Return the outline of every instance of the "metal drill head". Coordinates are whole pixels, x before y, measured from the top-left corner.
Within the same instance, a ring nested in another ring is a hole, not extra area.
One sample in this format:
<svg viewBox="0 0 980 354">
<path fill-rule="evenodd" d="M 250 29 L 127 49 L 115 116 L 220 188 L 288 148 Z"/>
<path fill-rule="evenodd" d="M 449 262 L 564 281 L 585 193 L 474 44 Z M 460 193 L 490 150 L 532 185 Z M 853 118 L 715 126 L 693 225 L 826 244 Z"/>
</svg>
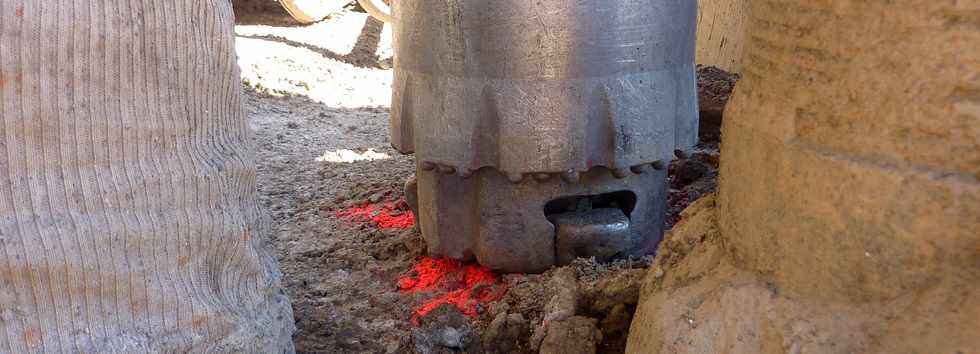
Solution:
<svg viewBox="0 0 980 354">
<path fill-rule="evenodd" d="M 494 269 L 520 272 L 541 271 L 570 255 L 604 258 L 651 254 L 661 236 L 664 211 L 665 165 L 677 151 L 689 151 L 696 142 L 698 125 L 694 60 L 694 43 L 697 6 L 696 0 L 455 0 L 451 1 L 403 0 L 393 2 L 396 58 L 391 130 L 393 146 L 405 153 L 416 153 L 419 165 L 419 218 L 422 232 L 432 253 L 459 259 L 476 259 Z M 632 212 L 619 208 L 630 225 L 628 233 L 601 226 L 619 224 L 596 216 L 608 200 L 632 194 L 637 201 Z M 555 206 L 571 199 L 585 204 L 566 211 L 597 224 L 578 227 L 562 241 L 557 240 L 567 218 L 553 218 L 558 224 L 547 221 Z M 573 242 L 575 252 L 556 253 L 555 242 Z M 611 242 L 628 234 L 629 242 Z M 527 176 L 538 183 L 524 183 Z M 587 241 L 590 237 L 606 246 Z M 606 248 L 625 248 L 612 252 Z"/>
<path fill-rule="evenodd" d="M 576 257 L 594 257 L 600 261 L 626 257 L 638 258 L 652 253 L 661 240 L 666 208 L 666 170 L 615 178 L 606 168 L 597 168 L 581 175 L 579 183 L 570 184 L 556 178 L 543 182 L 514 184 L 504 175 L 495 170 L 485 169 L 475 172 L 469 179 L 418 169 L 417 182 L 407 194 L 417 197 L 418 209 L 417 220 L 427 244 L 429 255 L 436 257 L 447 257 L 460 260 L 474 260 L 496 271 L 534 273 L 544 271 L 556 265 L 567 264 Z"/>
<path fill-rule="evenodd" d="M 393 145 L 404 153 L 414 152 L 419 160 L 475 170 L 489 166 L 506 174 L 574 171 L 583 172 L 595 167 L 633 166 L 660 160 L 671 161 L 675 150 L 689 151 L 697 141 L 697 102 L 694 58 L 697 5 L 696 0 L 461 0 L 447 1 L 405 0 L 393 2 L 395 51 L 391 133 Z"/>
</svg>

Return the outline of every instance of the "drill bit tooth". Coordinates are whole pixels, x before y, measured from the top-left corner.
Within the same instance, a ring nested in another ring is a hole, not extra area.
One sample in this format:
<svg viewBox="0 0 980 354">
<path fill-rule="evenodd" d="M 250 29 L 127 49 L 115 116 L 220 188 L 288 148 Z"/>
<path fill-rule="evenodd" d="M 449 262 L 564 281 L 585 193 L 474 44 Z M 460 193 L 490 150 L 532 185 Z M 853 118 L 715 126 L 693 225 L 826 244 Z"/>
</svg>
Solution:
<svg viewBox="0 0 980 354">
<path fill-rule="evenodd" d="M 581 178 L 581 174 L 579 172 L 570 170 L 561 174 L 561 179 L 567 183 L 572 183 L 570 184 L 578 183 Z"/>
<path fill-rule="evenodd" d="M 423 171 L 431 171 L 435 169 L 437 167 L 435 163 L 427 161 L 420 162 L 420 166 Z"/>
<path fill-rule="evenodd" d="M 439 165 L 438 168 L 439 172 L 446 175 L 453 174 L 457 171 L 454 167 L 446 165 Z"/>
<path fill-rule="evenodd" d="M 511 172 L 507 174 L 507 177 L 510 182 L 515 184 L 523 182 L 524 176 L 522 173 L 516 172 Z"/>
<path fill-rule="evenodd" d="M 548 182 L 551 178 L 552 177 L 550 173 L 535 173 L 533 177 L 536 181 L 540 183 L 544 183 Z"/>
<path fill-rule="evenodd" d="M 621 179 L 626 177 L 630 175 L 630 170 L 625 168 L 615 168 L 611 170 L 612 175 L 617 178 Z"/>
<path fill-rule="evenodd" d="M 473 169 L 471 169 L 467 167 L 462 167 L 458 168 L 458 175 L 462 178 L 467 179 L 465 178 L 470 178 L 473 174 L 474 173 Z"/>
<path fill-rule="evenodd" d="M 666 169 L 667 166 L 666 165 L 663 161 L 657 160 L 659 161 L 655 161 L 651 164 L 654 169 L 658 170 L 662 170 Z"/>
<path fill-rule="evenodd" d="M 641 174 L 646 172 L 651 166 L 648 164 L 642 164 L 640 165 L 633 166 L 629 169 L 634 173 L 637 174 Z"/>
<path fill-rule="evenodd" d="M 684 150 L 676 149 L 674 152 L 675 156 L 680 159 L 686 159 L 690 158 L 690 154 Z"/>
</svg>

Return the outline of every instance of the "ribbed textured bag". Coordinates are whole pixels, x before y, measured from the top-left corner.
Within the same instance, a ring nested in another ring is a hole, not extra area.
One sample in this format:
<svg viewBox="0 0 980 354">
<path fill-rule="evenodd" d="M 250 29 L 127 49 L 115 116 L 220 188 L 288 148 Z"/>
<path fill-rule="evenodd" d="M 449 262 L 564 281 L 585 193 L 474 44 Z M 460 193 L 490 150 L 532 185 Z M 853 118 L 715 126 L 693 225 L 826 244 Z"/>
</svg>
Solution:
<svg viewBox="0 0 980 354">
<path fill-rule="evenodd" d="M 234 46 L 232 5 L 228 0 L 44 0 L 1 0 L 0 5 L 0 352 L 290 352 L 292 325 L 291 307 L 280 289 L 277 265 L 262 247 L 270 225 L 257 203 L 255 170 L 243 108 Z"/>
</svg>

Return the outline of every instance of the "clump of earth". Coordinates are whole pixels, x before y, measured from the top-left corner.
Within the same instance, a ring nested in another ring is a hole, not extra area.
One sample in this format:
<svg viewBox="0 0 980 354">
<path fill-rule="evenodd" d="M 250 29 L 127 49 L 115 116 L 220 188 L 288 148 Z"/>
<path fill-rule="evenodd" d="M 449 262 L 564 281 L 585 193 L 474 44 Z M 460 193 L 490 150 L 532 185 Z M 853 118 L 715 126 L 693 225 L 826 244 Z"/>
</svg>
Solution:
<svg viewBox="0 0 980 354">
<path fill-rule="evenodd" d="M 236 30 L 244 90 L 244 102 L 256 153 L 260 199 L 275 221 L 276 231 L 269 241 L 280 262 L 285 289 L 292 302 L 297 331 L 294 337 L 297 352 L 392 353 L 592 353 L 622 353 L 643 279 L 653 258 L 624 260 L 602 265 L 586 258 L 541 274 L 492 274 L 473 264 L 460 264 L 427 258 L 424 245 L 404 197 L 403 184 L 414 174 L 414 159 L 391 149 L 387 130 L 392 70 L 386 68 L 391 56 L 389 28 L 349 8 L 309 27 L 297 25 L 275 6 L 239 1 L 235 3 L 240 20 Z M 680 219 L 682 209 L 702 195 L 714 191 L 719 156 L 717 134 L 709 138 L 704 140 L 689 158 L 671 163 L 667 229 Z M 714 72 L 698 84 L 731 88 L 734 78 Z"/>
</svg>

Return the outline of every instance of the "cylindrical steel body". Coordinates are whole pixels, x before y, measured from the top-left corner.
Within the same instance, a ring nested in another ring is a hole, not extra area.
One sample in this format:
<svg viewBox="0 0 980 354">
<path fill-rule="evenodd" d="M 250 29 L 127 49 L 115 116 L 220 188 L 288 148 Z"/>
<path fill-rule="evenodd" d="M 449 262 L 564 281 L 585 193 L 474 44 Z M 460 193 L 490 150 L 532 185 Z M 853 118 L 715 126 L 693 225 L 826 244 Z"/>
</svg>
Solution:
<svg viewBox="0 0 980 354">
<path fill-rule="evenodd" d="M 394 2 L 396 66 L 392 112 L 392 144 L 404 153 L 415 153 L 421 166 L 464 178 L 496 179 L 485 174 L 500 174 L 520 186 L 526 177 L 553 181 L 549 176 L 566 175 L 565 185 L 549 185 L 547 195 L 558 197 L 566 194 L 562 188 L 584 193 L 592 188 L 577 178 L 595 169 L 607 169 L 621 180 L 630 169 L 670 160 L 676 150 L 691 150 L 697 139 L 697 108 L 694 64 L 696 0 L 493 0 L 403 0 Z M 423 223 L 422 228 L 433 253 L 462 255 L 468 252 L 434 235 L 436 226 Z M 494 224 L 484 218 L 506 214 L 493 212 L 494 205 L 479 205 L 473 213 L 482 214 L 481 225 Z M 661 224 L 636 233 L 659 240 Z M 591 178 L 589 183 L 613 183 L 603 178 Z M 420 200 L 439 204 L 438 198 L 421 196 Z M 648 250 L 650 242 L 632 242 Z M 545 218 L 540 209 L 528 216 Z M 441 209 L 422 207 L 423 214 Z M 453 193 L 441 193 L 439 198 L 452 198 Z M 422 214 L 420 220 L 437 219 Z M 650 194 L 662 196 L 662 190 Z"/>
</svg>

